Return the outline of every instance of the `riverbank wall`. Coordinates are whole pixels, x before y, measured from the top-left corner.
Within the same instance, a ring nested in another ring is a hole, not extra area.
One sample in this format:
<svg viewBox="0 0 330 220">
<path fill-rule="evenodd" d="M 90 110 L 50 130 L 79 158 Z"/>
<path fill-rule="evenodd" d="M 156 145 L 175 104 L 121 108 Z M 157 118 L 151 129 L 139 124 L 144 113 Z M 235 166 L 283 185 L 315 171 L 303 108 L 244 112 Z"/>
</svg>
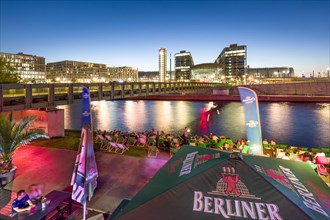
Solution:
<svg viewBox="0 0 330 220">
<path fill-rule="evenodd" d="M 330 82 L 297 82 L 299 83 L 279 84 L 269 84 L 247 85 L 243 86 L 253 90 L 257 93 L 259 101 L 264 102 L 311 102 L 330 103 Z M 196 101 L 240 101 L 239 93 L 236 85 L 228 89 L 223 88 L 206 88 L 197 90 L 193 90 L 177 93 L 170 93 L 126 98 L 124 98 L 128 100 L 132 99 L 137 100 L 173 100 Z"/>
</svg>

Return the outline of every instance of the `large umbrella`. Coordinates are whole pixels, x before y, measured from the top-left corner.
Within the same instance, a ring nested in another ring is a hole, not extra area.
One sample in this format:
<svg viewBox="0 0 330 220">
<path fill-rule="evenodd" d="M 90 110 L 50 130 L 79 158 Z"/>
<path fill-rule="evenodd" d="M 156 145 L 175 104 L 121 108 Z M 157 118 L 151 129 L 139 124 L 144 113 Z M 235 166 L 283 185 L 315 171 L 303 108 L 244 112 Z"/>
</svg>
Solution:
<svg viewBox="0 0 330 220">
<path fill-rule="evenodd" d="M 87 198 L 90 200 L 97 185 L 97 181 L 98 173 L 96 164 L 95 159 L 93 143 L 93 132 L 91 120 L 90 103 L 90 97 L 88 89 L 85 87 L 83 87 L 82 92 L 82 126 L 81 137 L 78 151 L 72 177 L 71 184 L 73 187 L 72 195 L 72 199 L 84 205 L 84 220 L 86 217 L 86 206 Z"/>
<path fill-rule="evenodd" d="M 166 163 L 141 191 L 120 211 L 116 210 L 117 216 L 110 216 L 111 219 L 142 219 L 146 220 L 151 219 L 163 220 L 184 219 L 267 219 L 271 220 L 290 219 L 316 219 L 321 220 L 329 219 L 329 188 L 306 162 L 289 161 L 280 159 L 250 155 L 243 156 L 239 153 L 229 153 L 216 150 L 190 146 L 183 146 L 180 151 Z"/>
</svg>

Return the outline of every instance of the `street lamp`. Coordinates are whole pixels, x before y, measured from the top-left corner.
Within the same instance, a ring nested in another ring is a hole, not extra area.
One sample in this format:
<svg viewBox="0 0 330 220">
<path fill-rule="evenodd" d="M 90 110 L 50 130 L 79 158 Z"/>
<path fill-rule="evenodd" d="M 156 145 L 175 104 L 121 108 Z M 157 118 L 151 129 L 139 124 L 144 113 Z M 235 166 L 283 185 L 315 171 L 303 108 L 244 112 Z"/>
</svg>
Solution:
<svg viewBox="0 0 330 220">
<path fill-rule="evenodd" d="M 330 68 L 328 67 L 327 66 L 327 71 L 328 79 L 330 77 L 329 70 Z"/>
</svg>

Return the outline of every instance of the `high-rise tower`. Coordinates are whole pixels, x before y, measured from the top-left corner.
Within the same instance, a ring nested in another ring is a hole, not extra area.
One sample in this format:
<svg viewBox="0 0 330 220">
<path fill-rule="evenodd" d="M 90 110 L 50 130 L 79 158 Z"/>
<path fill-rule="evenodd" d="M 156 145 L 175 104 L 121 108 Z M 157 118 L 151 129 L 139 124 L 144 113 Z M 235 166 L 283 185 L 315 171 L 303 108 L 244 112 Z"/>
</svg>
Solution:
<svg viewBox="0 0 330 220">
<path fill-rule="evenodd" d="M 165 48 L 160 48 L 159 51 L 159 76 L 160 82 L 165 82 L 165 75 L 167 70 L 166 66 L 167 68 L 166 58 L 167 60 L 167 55 L 166 55 L 167 53 Z"/>
<path fill-rule="evenodd" d="M 175 66 L 176 80 L 190 80 L 191 78 L 191 67 L 194 66 L 194 62 L 190 52 L 187 52 L 183 50 L 184 51 L 180 51 L 180 53 L 176 53 L 175 56 Z"/>
<path fill-rule="evenodd" d="M 245 74 L 245 70 L 247 61 L 247 49 L 246 45 L 242 45 L 232 44 L 228 47 L 224 48 L 216 60 L 215 63 L 221 64 L 225 66 L 225 73 L 226 77 L 231 78 L 233 77 L 238 78 L 236 77 L 241 77 Z"/>
</svg>

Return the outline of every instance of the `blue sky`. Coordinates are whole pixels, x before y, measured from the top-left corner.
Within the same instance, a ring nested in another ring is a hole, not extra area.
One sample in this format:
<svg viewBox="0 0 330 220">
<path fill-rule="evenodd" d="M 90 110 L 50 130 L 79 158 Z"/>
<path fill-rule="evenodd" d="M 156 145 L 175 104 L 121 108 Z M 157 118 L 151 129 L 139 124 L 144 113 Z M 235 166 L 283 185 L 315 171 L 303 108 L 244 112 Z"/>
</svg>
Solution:
<svg viewBox="0 0 330 220">
<path fill-rule="evenodd" d="M 141 71 L 158 70 L 158 48 L 166 47 L 168 53 L 173 55 L 181 50 L 191 51 L 195 64 L 210 62 L 214 62 L 223 48 L 234 43 L 247 45 L 247 62 L 250 67 L 263 67 L 286 66 L 294 67 L 296 74 L 324 71 L 329 67 L 329 28 L 329 0 L 315 1 L 302 0 L 298 1 L 260 1 L 153 1 L 149 0 L 141 1 L 107 1 L 103 0 L 89 1 L 68 0 L 64 1 L 45 0 L 33 1 L 1 0 L 0 39 L 0 51 L 10 53 L 22 52 L 45 57 L 47 62 L 53 62 L 65 60 L 72 60 L 102 63 L 115 66 L 127 66 L 138 67 Z"/>
</svg>

